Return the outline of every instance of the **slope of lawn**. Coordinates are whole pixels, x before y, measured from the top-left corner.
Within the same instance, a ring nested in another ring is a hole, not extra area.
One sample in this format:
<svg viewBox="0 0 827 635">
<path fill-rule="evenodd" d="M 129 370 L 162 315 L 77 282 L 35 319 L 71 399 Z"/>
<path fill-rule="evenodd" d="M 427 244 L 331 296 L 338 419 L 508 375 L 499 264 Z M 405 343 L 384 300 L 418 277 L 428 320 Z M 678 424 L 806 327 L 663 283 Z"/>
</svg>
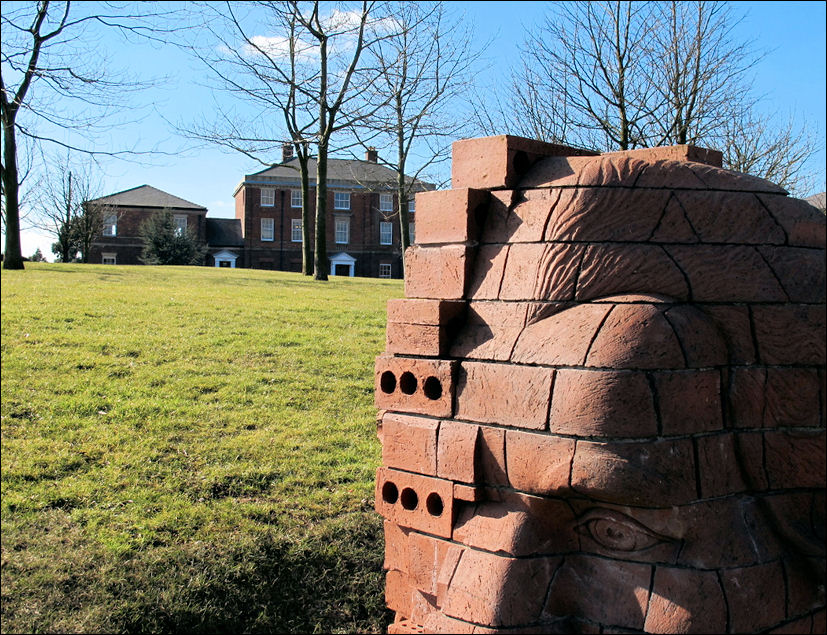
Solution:
<svg viewBox="0 0 827 635">
<path fill-rule="evenodd" d="M 189 267 L 129 267 L 27 263 L 27 270 L 2 272 L 2 632 L 380 632 L 388 625 L 383 596 L 381 519 L 373 512 L 373 481 L 381 452 L 375 433 L 372 360 L 384 349 L 385 302 L 403 294 L 401 281 L 333 278 L 324 284 L 290 273 Z"/>
</svg>

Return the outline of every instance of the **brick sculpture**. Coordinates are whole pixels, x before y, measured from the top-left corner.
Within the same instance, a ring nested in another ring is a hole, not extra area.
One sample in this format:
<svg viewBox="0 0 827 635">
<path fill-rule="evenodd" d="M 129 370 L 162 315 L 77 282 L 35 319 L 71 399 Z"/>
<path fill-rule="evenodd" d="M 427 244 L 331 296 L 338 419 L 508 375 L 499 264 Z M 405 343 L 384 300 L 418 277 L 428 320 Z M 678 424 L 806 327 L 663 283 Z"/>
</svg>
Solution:
<svg viewBox="0 0 827 635">
<path fill-rule="evenodd" d="M 452 190 L 417 195 L 417 244 L 406 253 L 406 299 L 389 302 L 386 352 L 376 363 L 376 404 L 380 411 L 383 464 L 377 474 L 376 507 L 385 520 L 386 602 L 396 616 L 389 633 L 706 632 L 825 633 L 825 218 L 820 212 L 767 181 L 720 169 L 720 153 L 683 145 L 600 155 L 504 135 L 455 143 Z"/>
</svg>

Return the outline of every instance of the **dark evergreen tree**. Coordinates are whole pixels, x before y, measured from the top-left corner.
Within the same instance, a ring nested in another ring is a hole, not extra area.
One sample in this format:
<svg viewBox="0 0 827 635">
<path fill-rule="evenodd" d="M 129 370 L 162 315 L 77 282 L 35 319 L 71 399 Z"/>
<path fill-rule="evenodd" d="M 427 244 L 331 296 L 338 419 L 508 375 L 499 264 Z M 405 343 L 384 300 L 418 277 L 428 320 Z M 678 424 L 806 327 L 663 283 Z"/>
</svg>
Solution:
<svg viewBox="0 0 827 635">
<path fill-rule="evenodd" d="M 154 214 L 142 224 L 140 232 L 144 245 L 142 252 L 141 259 L 144 264 L 157 265 L 199 265 L 203 264 L 206 251 L 206 245 L 199 241 L 190 229 L 183 230 L 177 227 L 172 213 L 168 208 Z"/>
</svg>

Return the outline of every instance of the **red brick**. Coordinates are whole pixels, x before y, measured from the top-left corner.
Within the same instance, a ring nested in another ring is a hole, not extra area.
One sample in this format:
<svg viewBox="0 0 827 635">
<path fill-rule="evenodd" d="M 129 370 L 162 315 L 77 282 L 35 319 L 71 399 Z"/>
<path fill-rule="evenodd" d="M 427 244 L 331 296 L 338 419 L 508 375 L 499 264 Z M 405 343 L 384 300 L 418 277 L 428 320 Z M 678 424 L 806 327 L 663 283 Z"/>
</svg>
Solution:
<svg viewBox="0 0 827 635">
<path fill-rule="evenodd" d="M 661 146 L 623 151 L 622 154 L 651 162 L 664 161 L 691 162 L 720 168 L 722 164 L 722 155 L 720 151 L 687 144 L 678 144 L 669 146 Z M 609 153 L 609 156 L 622 153 L 617 153 Z"/>
<path fill-rule="evenodd" d="M 452 147 L 452 189 L 471 188 L 490 189 L 513 188 L 533 164 L 543 157 L 556 156 L 571 156 L 596 154 L 589 151 L 507 135 L 456 141 Z"/>
<path fill-rule="evenodd" d="M 588 246 L 582 261 L 580 276 L 577 283 L 576 300 L 583 301 L 620 293 L 654 293 L 666 295 L 680 300 L 687 299 L 689 293 L 684 275 L 660 245 L 623 244 L 594 244 Z"/>
<path fill-rule="evenodd" d="M 652 566 L 604 559 L 592 556 L 577 554 L 566 558 L 553 580 L 544 610 L 544 618 L 574 616 L 584 618 L 593 623 L 609 624 L 615 627 L 638 630 L 642 629 L 648 605 L 648 597 Z"/>
<path fill-rule="evenodd" d="M 819 384 L 817 371 L 813 369 L 787 368 L 768 368 L 765 394 L 766 404 L 764 412 L 764 427 L 819 427 Z"/>
<path fill-rule="evenodd" d="M 423 476 L 383 467 L 377 471 L 375 498 L 376 511 L 387 520 L 404 527 L 443 537 L 450 538 L 453 518 L 453 489 L 450 481 Z M 438 497 L 439 506 L 435 506 Z"/>
<path fill-rule="evenodd" d="M 414 245 L 405 252 L 405 295 L 410 298 L 429 298 L 451 300 L 463 299 L 472 264 L 470 248 L 459 245 L 436 247 L 421 247 Z"/>
<path fill-rule="evenodd" d="M 548 157 L 536 162 L 520 181 L 519 186 L 525 189 L 539 189 L 577 186 L 583 169 L 596 162 L 600 163 L 601 157 L 584 156 L 580 157 L 573 156 L 569 157 Z"/>
<path fill-rule="evenodd" d="M 644 373 L 624 371 L 560 369 L 556 375 L 549 420 L 549 429 L 553 433 L 586 437 L 591 436 L 612 438 L 654 436 L 658 434 L 657 418 L 650 386 Z"/>
<path fill-rule="evenodd" d="M 439 428 L 437 472 L 438 477 L 466 483 L 473 483 L 477 481 L 477 475 L 475 465 L 479 435 L 479 426 L 471 424 L 449 421 L 444 421 Z"/>
<path fill-rule="evenodd" d="M 408 572 L 412 584 L 421 592 L 435 596 L 437 592 L 436 585 L 437 573 L 439 569 L 438 554 L 439 544 L 450 544 L 416 532 L 411 532 L 408 543 L 409 550 L 408 554 L 409 566 Z"/>
<path fill-rule="evenodd" d="M 671 324 L 663 314 L 664 306 L 649 304 L 616 304 L 604 322 L 592 343 L 585 361 L 586 365 L 592 367 L 628 369 L 683 369 L 686 365 L 682 347 Z"/>
<path fill-rule="evenodd" d="M 458 545 L 450 544 L 444 551 L 440 551 L 440 560 L 437 572 L 436 583 L 438 604 L 442 604 L 445 600 L 445 597 L 456 570 L 464 549 Z"/>
<path fill-rule="evenodd" d="M 507 361 L 517 339 L 522 332 L 526 319 L 527 303 L 479 302 L 471 302 L 469 306 L 467 321 L 451 346 L 450 357 L 474 359 Z"/>
<path fill-rule="evenodd" d="M 577 537 L 568 529 L 574 520 L 570 507 L 562 500 L 529 496 L 505 490 L 501 491 L 488 490 L 488 499 L 476 505 L 465 507 L 458 515 L 453 534 L 453 540 L 474 548 L 516 556 L 529 556 L 539 554 L 564 554 L 578 549 Z"/>
<path fill-rule="evenodd" d="M 681 435 L 718 430 L 723 429 L 721 395 L 721 384 L 720 371 L 716 370 L 692 371 L 658 372 L 652 373 L 656 394 L 663 436 Z"/>
<path fill-rule="evenodd" d="M 785 579 L 781 564 L 776 562 L 747 568 L 731 569 L 722 572 L 722 579 L 730 616 L 730 632 L 743 633 L 761 632 L 769 627 L 783 622 L 785 618 Z"/>
<path fill-rule="evenodd" d="M 409 531 L 392 522 L 385 520 L 383 524 L 384 526 L 385 548 L 385 556 L 383 566 L 384 570 L 396 570 L 402 572 L 406 572 L 409 566 L 408 557 L 408 537 Z"/>
<path fill-rule="evenodd" d="M 771 270 L 754 246 L 708 245 L 684 246 L 676 245 L 665 247 L 687 277 L 691 288 L 693 300 L 708 302 L 785 302 L 787 297 Z"/>
<path fill-rule="evenodd" d="M 454 388 L 453 378 L 456 362 L 444 360 L 418 359 L 383 355 L 376 358 L 375 373 L 375 404 L 377 408 L 382 409 L 429 415 L 437 417 L 450 417 L 452 413 L 452 403 Z"/>
<path fill-rule="evenodd" d="M 702 310 L 710 316 L 719 329 L 724 339 L 729 356 L 729 363 L 738 365 L 754 363 L 756 359 L 751 332 L 749 312 L 748 308 L 744 306 L 726 305 L 708 305 Z"/>
<path fill-rule="evenodd" d="M 507 430 L 506 435 L 506 451 L 507 471 L 509 482 L 514 489 L 537 494 L 552 494 L 568 490 L 570 469 L 575 446 L 574 440 L 545 434 L 538 434 L 512 430 Z"/>
<path fill-rule="evenodd" d="M 476 242 L 479 238 L 481 228 L 480 221 L 484 220 L 485 208 L 488 204 L 490 195 L 488 191 L 473 189 L 462 189 L 456 188 L 452 190 L 424 192 L 416 194 L 416 243 L 421 244 L 432 244 Z"/>
<path fill-rule="evenodd" d="M 505 431 L 501 429 L 482 426 L 479 447 L 479 467 L 481 474 L 482 482 L 496 486 L 508 485 L 505 456 Z"/>
<path fill-rule="evenodd" d="M 596 500 L 634 505 L 651 505 L 654 500 L 660 505 L 683 504 L 697 499 L 692 445 L 690 440 L 676 441 L 665 440 L 618 443 L 603 443 L 579 440 L 576 445 L 571 477 L 571 488 Z"/>
<path fill-rule="evenodd" d="M 710 191 L 679 191 L 674 193 L 685 212 L 690 223 L 702 243 L 748 244 L 784 244 L 786 234 L 752 192 Z"/>
<path fill-rule="evenodd" d="M 439 428 L 439 422 L 435 420 L 389 413 L 383 417 L 382 462 L 384 466 L 421 473 L 425 475 L 436 476 L 437 472 L 437 432 Z"/>
<path fill-rule="evenodd" d="M 734 438 L 732 434 L 722 434 L 711 436 L 699 437 L 695 439 L 698 457 L 699 489 L 702 498 L 710 498 L 718 496 L 725 496 L 744 491 L 746 487 L 742 479 L 739 461 L 734 448 Z"/>
<path fill-rule="evenodd" d="M 510 247 L 509 245 L 483 245 L 478 248 L 473 274 L 469 282 L 467 297 L 474 300 L 494 300 L 498 298 L 504 270 Z"/>
<path fill-rule="evenodd" d="M 533 367 L 475 362 L 464 362 L 460 369 L 457 393 L 457 418 L 484 423 L 491 423 L 524 428 L 545 429 L 547 421 L 548 405 L 553 374 L 553 370 Z"/>
<path fill-rule="evenodd" d="M 788 239 L 788 244 L 792 246 L 824 248 L 827 231 L 825 227 L 825 215 L 817 209 L 805 201 L 785 196 L 762 194 L 758 196 L 786 232 Z"/>
<path fill-rule="evenodd" d="M 687 368 L 700 368 L 727 365 L 729 357 L 725 340 L 720 330 L 707 314 L 692 305 L 678 305 L 667 309 L 664 314 L 679 340 L 686 362 Z"/>
<path fill-rule="evenodd" d="M 386 573 L 385 596 L 385 602 L 389 609 L 396 611 L 398 615 L 407 616 L 410 614 L 411 606 L 411 596 L 413 589 L 408 582 L 407 575 L 401 571 L 391 570 Z"/>
<path fill-rule="evenodd" d="M 699 178 L 694 166 L 686 162 L 667 158 L 657 158 L 653 157 L 647 161 L 646 168 L 633 186 L 643 188 L 659 188 L 677 190 L 700 190 L 705 191 L 709 189 L 706 183 Z M 642 157 L 637 160 L 642 160 Z"/>
<path fill-rule="evenodd" d="M 786 194 L 786 190 L 767 180 L 744 173 L 722 169 L 715 167 L 695 164 L 691 167 L 698 177 L 712 190 L 732 190 L 761 193 L 777 193 Z"/>
<path fill-rule="evenodd" d="M 577 366 L 584 365 L 587 353 L 597 330 L 614 305 L 608 304 L 599 304 L 587 303 L 557 313 L 545 319 L 536 322 L 525 328 L 517 341 L 510 359 L 515 363 Z"/>
<path fill-rule="evenodd" d="M 605 153 L 599 157 L 583 162 L 579 167 L 577 178 L 577 185 L 587 187 L 601 187 L 612 186 L 633 187 L 649 167 L 651 163 L 651 157 L 639 156 L 629 152 Z"/>
<path fill-rule="evenodd" d="M 575 300 L 576 283 L 583 257 L 586 252 L 586 246 L 577 244 L 559 243 L 546 244 L 538 264 L 537 280 L 531 296 L 539 300 L 547 300 L 557 302 Z"/>
<path fill-rule="evenodd" d="M 387 306 L 388 322 L 422 325 L 442 326 L 450 324 L 458 319 L 462 319 L 466 308 L 466 303 L 462 301 L 399 298 L 389 300 Z"/>
<path fill-rule="evenodd" d="M 668 243 L 696 243 L 700 240 L 689 222 L 683 209 L 676 197 L 674 192 L 672 192 L 669 200 L 663 211 L 663 214 L 658 225 L 651 238 L 651 242 Z"/>
<path fill-rule="evenodd" d="M 790 558 L 783 561 L 787 584 L 787 595 L 788 599 L 787 612 L 787 617 L 798 616 L 807 613 L 817 606 L 823 603 L 823 589 L 818 589 L 819 585 L 813 585 L 813 572 L 819 572 L 818 574 L 823 581 L 825 563 L 823 555 L 810 558 Z M 817 537 L 815 542 L 823 551 L 823 538 Z M 825 633 L 824 629 L 811 631 L 815 633 Z"/>
<path fill-rule="evenodd" d="M 752 309 L 753 320 L 758 346 L 759 359 L 766 364 L 802 364 L 825 365 L 825 330 L 827 326 L 825 318 L 825 305 L 803 305 L 787 304 L 776 306 L 757 306 Z"/>
<path fill-rule="evenodd" d="M 449 344 L 448 334 L 446 327 L 415 324 L 407 324 L 388 322 L 386 329 L 386 353 L 438 357 L 446 356 Z"/>
<path fill-rule="evenodd" d="M 734 437 L 735 450 L 738 455 L 741 474 L 749 489 L 760 491 L 768 488 L 766 473 L 764 469 L 764 452 L 763 433 L 757 432 L 740 432 Z"/>
<path fill-rule="evenodd" d="M 538 276 L 538 269 L 545 253 L 549 249 L 548 245 L 541 243 L 516 243 L 511 244 L 505 266 L 505 270 L 500 288 L 499 299 L 504 300 L 527 300 L 536 299 L 538 295 L 537 290 L 539 281 Z"/>
<path fill-rule="evenodd" d="M 759 247 L 759 251 L 769 264 L 788 296 L 791 302 L 812 303 L 824 303 L 827 292 L 827 282 L 825 276 L 825 251 L 815 249 L 787 247 L 772 246 L 774 247 Z"/>
<path fill-rule="evenodd" d="M 542 242 L 546 222 L 560 196 L 561 189 L 542 189 L 540 190 L 505 190 L 492 192 L 485 228 L 481 238 L 481 243 L 503 243 Z"/>
<path fill-rule="evenodd" d="M 696 571 L 684 569 L 674 569 L 656 566 L 651 599 L 644 626 L 645 631 L 651 633 L 725 633 L 727 624 L 727 612 L 725 600 L 715 572 Z"/>
<path fill-rule="evenodd" d="M 813 431 L 815 432 L 795 431 L 773 431 L 764 433 L 766 469 L 771 487 L 775 489 L 812 487 L 813 488 L 823 488 L 827 479 L 827 455 L 825 451 L 825 430 Z"/>
<path fill-rule="evenodd" d="M 730 380 L 728 402 L 730 410 L 730 419 L 729 426 L 739 428 L 763 428 L 764 420 L 766 376 L 766 369 L 762 367 L 754 367 L 752 368 L 733 368 L 729 370 Z"/>
</svg>

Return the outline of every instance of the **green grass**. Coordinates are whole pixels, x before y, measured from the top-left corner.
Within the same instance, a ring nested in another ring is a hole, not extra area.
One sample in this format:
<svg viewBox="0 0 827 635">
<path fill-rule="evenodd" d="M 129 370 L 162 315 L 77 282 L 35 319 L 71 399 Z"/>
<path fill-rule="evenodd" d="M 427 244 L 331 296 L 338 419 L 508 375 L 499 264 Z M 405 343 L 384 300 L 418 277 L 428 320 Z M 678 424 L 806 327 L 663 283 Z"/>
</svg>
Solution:
<svg viewBox="0 0 827 635">
<path fill-rule="evenodd" d="M 324 284 L 289 273 L 186 267 L 124 267 L 27 263 L 26 271 L 2 271 L 2 632 L 380 632 L 390 618 L 383 601 L 381 520 L 373 511 L 373 481 L 380 458 L 373 403 L 373 358 L 383 350 L 386 300 L 403 295 L 400 281 L 336 278 Z"/>
</svg>

